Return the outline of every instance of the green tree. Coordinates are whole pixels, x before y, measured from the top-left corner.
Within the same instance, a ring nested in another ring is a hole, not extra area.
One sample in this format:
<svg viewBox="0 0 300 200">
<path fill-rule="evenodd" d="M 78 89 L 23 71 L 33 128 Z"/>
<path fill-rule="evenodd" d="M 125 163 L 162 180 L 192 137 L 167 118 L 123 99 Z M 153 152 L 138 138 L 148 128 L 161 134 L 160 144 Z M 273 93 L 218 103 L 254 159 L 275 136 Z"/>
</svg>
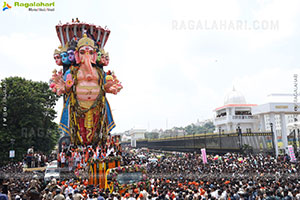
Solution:
<svg viewBox="0 0 300 200">
<path fill-rule="evenodd" d="M 159 133 L 155 132 L 147 132 L 145 133 L 144 134 L 146 139 L 155 139 L 159 138 Z"/>
<path fill-rule="evenodd" d="M 56 112 L 54 109 L 58 97 L 49 89 L 48 83 L 44 82 L 36 82 L 18 77 L 10 77 L 0 81 L 0 101 L 2 102 L 0 105 L 0 114 L 2 123 L 0 127 L 0 152 L 1 150 L 0 159 L 0 164 L 3 164 L 8 161 L 9 150 L 12 148 L 11 139 L 14 139 L 14 148 L 16 155 L 15 160 L 21 160 L 29 147 L 34 146 L 35 151 L 40 151 L 47 153 L 51 151 L 56 144 L 59 137 L 58 130 L 58 125 L 53 121 L 56 116 Z"/>
<path fill-rule="evenodd" d="M 195 124 L 191 124 L 185 127 L 184 129 L 187 134 L 190 135 L 201 133 L 207 132 L 208 133 L 214 132 L 215 128 L 214 124 L 212 123 L 214 122 L 208 122 L 206 123 L 202 126 L 196 126 Z"/>
<path fill-rule="evenodd" d="M 208 122 L 204 124 L 203 128 L 208 132 L 214 132 L 215 128 L 215 124 L 214 126 L 213 122 Z"/>
</svg>

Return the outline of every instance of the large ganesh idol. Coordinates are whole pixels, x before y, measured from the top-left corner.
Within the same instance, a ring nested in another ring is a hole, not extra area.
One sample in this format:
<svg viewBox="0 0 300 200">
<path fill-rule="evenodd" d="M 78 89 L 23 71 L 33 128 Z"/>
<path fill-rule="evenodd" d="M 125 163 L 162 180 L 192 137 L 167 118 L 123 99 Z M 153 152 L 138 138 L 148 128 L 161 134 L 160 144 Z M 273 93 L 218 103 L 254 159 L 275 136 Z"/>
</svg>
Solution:
<svg viewBox="0 0 300 200">
<path fill-rule="evenodd" d="M 103 45 L 106 41 L 102 38 L 102 44 L 98 39 L 98 44 L 89 32 L 84 31 L 80 40 L 75 41 L 78 36 L 73 38 L 72 42 L 77 41 L 76 51 L 68 56 L 68 50 L 61 56 L 64 64 L 64 58 L 75 56 L 75 63 L 72 63 L 68 70 L 53 71 L 51 89 L 59 95 L 64 95 L 64 107 L 59 127 L 64 134 L 71 136 L 71 142 L 74 144 L 104 144 L 107 136 L 111 130 L 115 126 L 109 105 L 106 97 L 106 93 L 110 93 L 117 94 L 123 87 L 114 75 L 112 76 L 110 70 L 108 74 L 103 70 L 103 65 L 97 61 L 100 52 L 104 52 Z M 66 47 L 70 41 L 65 41 L 61 44 Z M 71 40 L 72 36 L 67 38 Z"/>
</svg>

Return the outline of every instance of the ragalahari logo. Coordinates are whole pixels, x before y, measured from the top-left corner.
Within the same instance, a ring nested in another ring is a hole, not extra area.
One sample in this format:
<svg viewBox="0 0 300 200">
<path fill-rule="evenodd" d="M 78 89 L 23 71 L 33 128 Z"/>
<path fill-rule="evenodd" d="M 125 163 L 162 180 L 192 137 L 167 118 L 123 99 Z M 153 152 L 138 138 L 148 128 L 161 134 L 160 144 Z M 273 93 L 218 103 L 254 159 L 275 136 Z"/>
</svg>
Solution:
<svg viewBox="0 0 300 200">
<path fill-rule="evenodd" d="M 4 1 L 3 10 L 4 11 L 8 9 L 11 9 L 12 7 L 8 4 L 5 2 Z"/>
</svg>

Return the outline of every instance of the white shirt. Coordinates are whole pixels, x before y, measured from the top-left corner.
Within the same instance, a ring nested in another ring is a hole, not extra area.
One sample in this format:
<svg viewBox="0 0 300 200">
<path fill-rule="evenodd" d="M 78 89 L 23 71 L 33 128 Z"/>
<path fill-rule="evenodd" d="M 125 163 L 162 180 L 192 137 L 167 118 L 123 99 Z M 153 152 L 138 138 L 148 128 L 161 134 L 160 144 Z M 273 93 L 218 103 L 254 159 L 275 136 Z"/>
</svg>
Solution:
<svg viewBox="0 0 300 200">
<path fill-rule="evenodd" d="M 143 194 L 143 198 L 144 196 L 147 200 L 148 199 L 148 195 L 149 195 L 147 191 L 145 190 L 144 189 L 141 193 Z"/>
<path fill-rule="evenodd" d="M 61 163 L 65 163 L 66 159 L 65 158 L 65 154 L 63 153 L 61 153 Z"/>
<path fill-rule="evenodd" d="M 77 161 L 75 162 L 80 162 L 81 158 L 81 155 L 78 153 L 76 156 L 75 160 Z"/>
<path fill-rule="evenodd" d="M 217 198 L 219 197 L 218 192 L 218 190 L 216 190 L 210 194 L 212 195 L 210 196 Z"/>
<path fill-rule="evenodd" d="M 68 186 L 65 190 L 64 192 L 65 196 L 68 196 L 69 193 L 73 193 L 74 189 L 72 187 Z"/>
</svg>

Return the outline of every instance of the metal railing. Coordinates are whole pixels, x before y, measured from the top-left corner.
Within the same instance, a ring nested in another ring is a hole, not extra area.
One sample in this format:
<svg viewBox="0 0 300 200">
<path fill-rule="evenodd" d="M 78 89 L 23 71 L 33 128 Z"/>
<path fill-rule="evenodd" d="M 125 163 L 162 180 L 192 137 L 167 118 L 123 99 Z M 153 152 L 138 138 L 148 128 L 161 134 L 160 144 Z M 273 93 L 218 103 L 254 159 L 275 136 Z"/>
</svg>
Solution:
<svg viewBox="0 0 300 200">
<path fill-rule="evenodd" d="M 227 116 L 224 116 L 220 117 L 216 117 L 215 120 L 226 120 L 227 118 Z"/>
<path fill-rule="evenodd" d="M 231 117 L 233 118 L 231 119 L 258 119 L 258 116 L 248 115 L 235 115 Z"/>
</svg>

